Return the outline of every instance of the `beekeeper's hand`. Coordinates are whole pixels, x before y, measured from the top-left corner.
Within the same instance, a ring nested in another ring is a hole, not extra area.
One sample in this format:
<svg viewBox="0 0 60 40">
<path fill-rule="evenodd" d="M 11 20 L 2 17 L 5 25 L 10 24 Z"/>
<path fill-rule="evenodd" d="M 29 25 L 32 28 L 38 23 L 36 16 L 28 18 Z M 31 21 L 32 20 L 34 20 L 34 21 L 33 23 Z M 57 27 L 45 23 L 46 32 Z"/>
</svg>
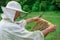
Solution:
<svg viewBox="0 0 60 40">
<path fill-rule="evenodd" d="M 38 21 L 40 18 L 37 16 L 38 17 L 34 17 L 33 20 L 34 21 Z"/>
<path fill-rule="evenodd" d="M 56 29 L 55 25 L 51 25 L 51 26 L 43 30 L 42 29 L 42 33 L 44 34 L 45 37 L 48 33 L 55 31 Z"/>
<path fill-rule="evenodd" d="M 49 28 L 48 26 L 49 32 L 52 32 L 56 30 L 56 29 L 55 25 L 51 25 Z"/>
</svg>

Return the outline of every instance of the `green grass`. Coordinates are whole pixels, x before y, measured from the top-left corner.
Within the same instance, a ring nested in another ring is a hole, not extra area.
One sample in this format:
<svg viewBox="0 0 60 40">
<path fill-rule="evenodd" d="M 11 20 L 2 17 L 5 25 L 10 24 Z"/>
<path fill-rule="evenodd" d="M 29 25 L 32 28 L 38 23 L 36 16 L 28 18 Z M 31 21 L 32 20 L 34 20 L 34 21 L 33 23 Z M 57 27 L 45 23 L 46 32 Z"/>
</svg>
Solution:
<svg viewBox="0 0 60 40">
<path fill-rule="evenodd" d="M 56 31 L 54 32 L 49 33 L 45 38 L 45 40 L 60 40 L 60 12 L 56 11 L 52 12 L 54 11 L 50 12 L 33 12 L 28 14 L 28 16 L 26 16 L 26 19 L 34 17 L 39 15 L 43 13 L 45 14 L 41 17 L 51 22 L 56 25 Z M 26 29 L 30 31 L 33 26 L 34 28 L 34 22 L 30 23 L 26 25 Z M 20 18 L 16 19 L 19 20 L 20 20 Z M 1 17 L 0 19 L 1 21 Z"/>
</svg>

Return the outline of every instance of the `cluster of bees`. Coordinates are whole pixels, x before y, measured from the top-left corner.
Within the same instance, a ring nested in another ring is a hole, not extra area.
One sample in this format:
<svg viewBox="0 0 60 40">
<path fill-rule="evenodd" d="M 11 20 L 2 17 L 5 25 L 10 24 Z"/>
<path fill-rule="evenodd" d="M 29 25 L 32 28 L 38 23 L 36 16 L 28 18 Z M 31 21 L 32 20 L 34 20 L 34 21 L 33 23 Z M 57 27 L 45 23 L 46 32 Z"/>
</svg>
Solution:
<svg viewBox="0 0 60 40">
<path fill-rule="evenodd" d="M 41 18 L 37 21 L 35 21 L 35 25 L 32 29 L 31 31 L 40 30 L 40 31 L 45 29 L 51 26 L 52 24 L 53 26 L 53 24 L 42 18 Z"/>
</svg>

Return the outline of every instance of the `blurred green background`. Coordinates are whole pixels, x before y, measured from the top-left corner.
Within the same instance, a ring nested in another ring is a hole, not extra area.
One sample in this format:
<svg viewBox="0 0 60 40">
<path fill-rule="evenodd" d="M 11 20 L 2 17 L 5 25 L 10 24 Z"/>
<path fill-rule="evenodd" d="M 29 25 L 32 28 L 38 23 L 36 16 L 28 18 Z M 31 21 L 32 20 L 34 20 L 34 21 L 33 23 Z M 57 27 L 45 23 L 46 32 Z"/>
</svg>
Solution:
<svg viewBox="0 0 60 40">
<path fill-rule="evenodd" d="M 1 6 L 6 6 L 6 4 L 10 1 L 16 1 L 20 3 L 22 7 L 23 10 L 31 12 L 35 12 L 46 11 L 56 11 L 54 10 L 59 11 L 60 9 L 60 0 L 0 0 L 0 12 L 3 12 L 1 10 Z"/>
<path fill-rule="evenodd" d="M 43 13 L 42 19 L 43 18 L 51 22 L 56 25 L 56 31 L 54 32 L 49 33 L 45 38 L 45 40 L 60 40 L 60 0 L 0 0 L 0 21 L 2 19 L 1 16 L 2 12 L 3 13 L 1 9 L 1 6 L 6 6 L 6 4 L 10 1 L 16 1 L 20 3 L 22 7 L 22 9 L 28 12 L 30 13 L 24 18 L 26 19 L 34 17 L 39 15 Z M 34 22 L 32 22 L 33 23 L 29 23 L 27 26 L 26 24 L 26 29 L 30 31 L 33 26 L 34 28 Z M 22 19 L 20 18 L 20 17 L 16 19 L 18 20 Z"/>
</svg>

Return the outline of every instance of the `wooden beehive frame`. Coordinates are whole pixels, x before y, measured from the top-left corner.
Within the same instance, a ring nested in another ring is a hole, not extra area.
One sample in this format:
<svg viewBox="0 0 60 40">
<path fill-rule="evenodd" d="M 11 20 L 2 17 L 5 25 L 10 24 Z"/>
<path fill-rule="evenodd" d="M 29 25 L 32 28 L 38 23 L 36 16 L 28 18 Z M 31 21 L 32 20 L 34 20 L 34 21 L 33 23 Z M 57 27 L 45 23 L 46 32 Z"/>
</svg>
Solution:
<svg viewBox="0 0 60 40">
<path fill-rule="evenodd" d="M 35 22 L 35 26 L 30 30 L 32 31 L 39 30 L 43 30 L 51 26 L 52 24 L 53 26 L 53 24 L 42 18 L 41 18 L 37 21 L 33 21 Z"/>
</svg>

